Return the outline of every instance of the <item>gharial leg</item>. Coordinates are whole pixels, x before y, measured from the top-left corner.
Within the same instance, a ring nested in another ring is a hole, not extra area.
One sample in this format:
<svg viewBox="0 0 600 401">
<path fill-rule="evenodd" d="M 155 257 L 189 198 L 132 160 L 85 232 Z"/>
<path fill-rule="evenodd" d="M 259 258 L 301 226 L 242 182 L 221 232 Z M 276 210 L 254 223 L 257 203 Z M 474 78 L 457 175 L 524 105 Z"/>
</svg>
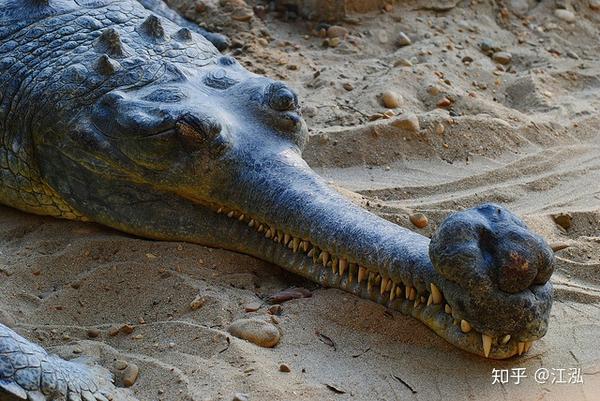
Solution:
<svg viewBox="0 0 600 401">
<path fill-rule="evenodd" d="M 189 21 L 180 15 L 161 0 L 138 0 L 145 8 L 183 27 L 185 27 L 201 35 L 211 42 L 219 51 L 225 50 L 230 44 L 229 39 L 224 35 L 210 32 Z"/>
<path fill-rule="evenodd" d="M 49 355 L 42 347 L 30 342 L 0 323 L 0 401 L 26 400 L 35 401 L 52 401 L 56 400 L 81 401 L 108 401 L 113 385 L 111 375 L 106 369 L 96 366 L 90 366 L 77 362 L 64 360 L 54 355 Z"/>
</svg>

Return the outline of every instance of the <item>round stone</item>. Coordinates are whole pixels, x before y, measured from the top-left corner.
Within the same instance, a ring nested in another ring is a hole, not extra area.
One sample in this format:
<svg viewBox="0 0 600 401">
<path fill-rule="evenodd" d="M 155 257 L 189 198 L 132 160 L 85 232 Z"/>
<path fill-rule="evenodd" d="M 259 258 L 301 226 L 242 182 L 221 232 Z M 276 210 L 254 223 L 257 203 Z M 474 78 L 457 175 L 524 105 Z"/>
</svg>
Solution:
<svg viewBox="0 0 600 401">
<path fill-rule="evenodd" d="M 381 98 L 384 106 L 391 109 L 400 107 L 400 96 L 395 93 L 395 92 L 390 90 L 386 90 L 381 94 Z"/>
<path fill-rule="evenodd" d="M 571 11 L 564 9 L 556 9 L 554 13 L 556 17 L 562 20 L 570 23 L 575 22 L 576 18 L 575 14 Z"/>
<path fill-rule="evenodd" d="M 280 337 L 280 332 L 273 324 L 256 319 L 240 319 L 233 322 L 228 329 L 229 333 L 238 338 L 246 340 L 262 347 L 271 348 L 278 344 Z"/>
<path fill-rule="evenodd" d="M 512 60 L 512 54 L 508 52 L 502 51 L 493 54 L 492 59 L 496 62 L 504 65 L 509 64 Z"/>
</svg>

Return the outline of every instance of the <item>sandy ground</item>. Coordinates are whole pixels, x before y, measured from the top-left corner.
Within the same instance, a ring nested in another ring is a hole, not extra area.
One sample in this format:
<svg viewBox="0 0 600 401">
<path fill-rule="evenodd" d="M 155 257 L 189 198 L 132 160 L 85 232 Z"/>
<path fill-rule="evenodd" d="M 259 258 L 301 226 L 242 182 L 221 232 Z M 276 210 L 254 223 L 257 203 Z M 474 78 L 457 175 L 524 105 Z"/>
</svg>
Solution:
<svg viewBox="0 0 600 401">
<path fill-rule="evenodd" d="M 304 156 L 331 183 L 355 192 L 366 207 L 383 216 L 413 229 L 407 215 L 416 210 L 427 214 L 431 224 L 420 232 L 427 236 L 449 212 L 490 200 L 508 206 L 551 242 L 571 245 L 556 255 L 555 300 L 548 334 L 524 357 L 502 362 L 485 360 L 455 349 L 415 320 L 336 290 L 320 288 L 268 264 L 246 256 L 190 244 L 146 241 L 93 225 L 28 215 L 0 207 L 0 321 L 67 358 L 89 354 L 114 371 L 115 359 L 139 365 L 140 377 L 127 393 L 141 400 L 232 400 L 235 393 L 246 393 L 250 400 L 478 400 L 486 398 L 520 400 L 600 400 L 600 119 L 597 112 L 600 105 L 600 13 L 584 2 L 573 2 L 574 23 L 555 17 L 556 3 L 523 1 L 460 3 L 447 12 L 427 11 L 415 3 L 396 4 L 391 11 L 353 16 L 341 24 L 351 33 L 334 48 L 322 46 L 324 39 L 312 34 L 316 24 L 292 19 L 285 21 L 275 11 L 245 23 L 229 18 L 240 6 L 226 8 L 215 23 L 236 40 L 234 54 L 251 70 L 285 80 L 298 90 L 312 134 Z M 251 316 L 275 321 L 283 336 L 277 348 L 263 349 L 229 335 L 225 329 L 234 319 Z M 279 317 L 270 317 L 264 298 L 291 285 L 313 289 L 313 297 L 286 302 Z M 392 118 L 368 121 L 386 110 L 378 97 L 384 89 L 393 89 L 402 99 Z M 483 39 L 512 54 L 512 63 L 500 67 L 479 48 Z M 504 384 L 492 384 L 492 369 L 524 368 L 527 377 Z M 417 115 L 420 130 L 396 128 L 389 123 L 405 115 Z M 566 230 L 554 223 L 553 214 L 570 213 L 572 226 Z M 550 377 L 544 385 L 536 382 L 533 374 L 540 368 L 549 369 Z M 584 384 L 560 384 L 560 368 L 567 382 L 576 369 Z M 399 48 L 396 39 L 402 30 L 411 38 L 413 44 Z M 206 302 L 201 309 L 191 310 L 189 304 L 199 294 Z M 134 332 L 111 335 L 113 330 L 129 323 Z M 452 101 L 448 109 L 436 107 L 444 96 Z M 245 312 L 245 305 L 261 303 L 257 312 Z M 283 362 L 292 369 L 288 374 L 278 371 Z M 88 330 L 99 329 L 99 337 L 90 338 Z M 190 2 L 172 2 L 189 9 Z"/>
</svg>

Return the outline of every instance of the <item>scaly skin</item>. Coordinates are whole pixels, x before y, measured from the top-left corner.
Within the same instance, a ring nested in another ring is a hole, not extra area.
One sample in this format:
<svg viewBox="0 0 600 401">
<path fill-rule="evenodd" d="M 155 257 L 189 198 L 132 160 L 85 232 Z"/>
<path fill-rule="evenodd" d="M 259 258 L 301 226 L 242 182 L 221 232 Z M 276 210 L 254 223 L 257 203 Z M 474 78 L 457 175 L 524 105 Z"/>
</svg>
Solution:
<svg viewBox="0 0 600 401">
<path fill-rule="evenodd" d="M 300 115 L 297 95 L 286 85 L 248 72 L 231 57 L 223 56 L 202 37 L 154 15 L 135 1 L 52 0 L 48 2 L 30 0 L 26 8 L 14 6 L 14 2 L 0 3 L 0 189 L 0 202 L 30 212 L 99 223 L 136 235 L 156 239 L 187 241 L 249 254 L 273 263 L 324 285 L 340 288 L 418 318 L 453 345 L 473 353 L 500 360 L 525 351 L 546 332 L 551 300 L 552 252 L 546 243 L 500 205 L 488 205 L 451 215 L 439 228 L 432 241 L 363 210 L 325 184 L 300 157 L 307 138 L 306 126 Z"/>
</svg>

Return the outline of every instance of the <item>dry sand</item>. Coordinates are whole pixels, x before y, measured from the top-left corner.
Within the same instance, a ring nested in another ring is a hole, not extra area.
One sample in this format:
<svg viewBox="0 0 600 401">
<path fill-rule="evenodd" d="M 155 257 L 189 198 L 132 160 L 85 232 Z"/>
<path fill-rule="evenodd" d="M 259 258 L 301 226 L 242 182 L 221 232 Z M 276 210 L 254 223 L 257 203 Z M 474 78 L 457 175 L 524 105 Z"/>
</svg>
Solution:
<svg viewBox="0 0 600 401">
<path fill-rule="evenodd" d="M 600 105 L 600 14 L 583 1 L 574 2 L 575 22 L 569 23 L 554 17 L 555 2 L 532 2 L 526 18 L 522 18 L 527 1 L 487 2 L 481 4 L 463 3 L 445 13 L 422 10 L 418 3 L 402 2 L 389 11 L 354 16 L 342 24 L 351 34 L 334 49 L 321 46 L 323 39 L 310 35 L 315 24 L 298 20 L 284 21 L 269 12 L 265 20 L 233 21 L 227 11 L 239 12 L 239 2 L 215 17 L 215 7 L 196 15 L 201 20 L 212 13 L 214 22 L 244 47 L 234 52 L 249 69 L 288 81 L 300 93 L 312 135 L 304 156 L 317 171 L 374 212 L 413 229 L 407 218 L 412 211 L 424 212 L 432 223 L 420 232 L 427 236 L 449 212 L 490 200 L 508 206 L 551 242 L 569 244 L 570 248 L 559 252 L 553 280 L 556 294 L 548 334 L 524 357 L 500 362 L 469 355 L 453 347 L 411 318 L 333 289 L 323 289 L 261 261 L 233 253 L 185 243 L 156 242 L 135 238 L 98 226 L 29 215 L 0 207 L 0 321 L 67 358 L 89 354 L 114 371 L 114 360 L 126 360 L 140 366 L 140 378 L 126 393 L 141 400 L 232 400 L 235 392 L 246 393 L 250 400 L 468 400 L 493 399 L 530 400 L 600 400 L 600 119 L 597 111 Z M 266 303 L 256 312 L 244 312 L 244 307 L 292 285 L 314 289 L 313 297 L 287 302 L 276 322 L 283 335 L 276 349 L 263 349 L 227 334 L 226 327 L 236 318 L 252 316 L 270 321 Z M 420 131 L 393 128 L 387 118 L 369 122 L 369 116 L 386 111 L 377 95 L 390 88 L 403 97 L 396 114 L 418 116 Z M 584 384 L 536 383 L 533 375 L 537 368 L 565 369 L 565 380 L 572 368 L 580 369 Z M 513 55 L 509 70 L 503 72 L 478 46 L 484 38 Z M 522 384 L 492 384 L 492 369 L 526 368 Z M 571 213 L 572 226 L 566 231 L 554 223 L 552 214 Z M 130 322 L 135 328 L 131 334 L 109 335 L 110 330 Z M 452 99 L 453 116 L 435 106 L 443 96 Z M 413 44 L 399 48 L 395 42 L 401 30 L 411 37 Z M 199 294 L 206 302 L 199 310 L 191 310 L 189 304 Z M 98 328 L 101 336 L 89 339 L 87 330 Z M 320 340 L 319 332 L 334 341 L 335 348 Z M 292 368 L 290 373 L 279 372 L 281 362 Z M 171 1 L 184 9 L 194 2 Z"/>
</svg>

